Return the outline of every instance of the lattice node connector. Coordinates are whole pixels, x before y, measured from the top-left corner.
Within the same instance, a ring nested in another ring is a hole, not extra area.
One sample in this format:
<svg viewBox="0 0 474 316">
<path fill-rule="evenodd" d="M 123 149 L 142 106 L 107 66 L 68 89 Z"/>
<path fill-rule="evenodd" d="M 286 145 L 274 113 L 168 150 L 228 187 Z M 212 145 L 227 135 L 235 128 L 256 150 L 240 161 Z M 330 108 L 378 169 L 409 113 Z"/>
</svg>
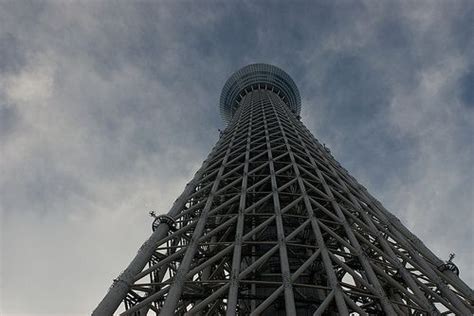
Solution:
<svg viewBox="0 0 474 316">
<path fill-rule="evenodd" d="M 444 264 L 442 264 L 439 268 L 440 271 L 442 272 L 446 271 L 450 271 L 459 276 L 459 268 L 452 262 L 449 261 Z"/>
<path fill-rule="evenodd" d="M 152 230 L 155 231 L 161 223 L 162 224 L 166 224 L 171 229 L 169 230 L 175 231 L 176 229 L 176 224 L 175 220 L 171 217 L 167 215 L 158 215 L 160 216 L 156 216 L 155 219 L 152 224 Z"/>
</svg>

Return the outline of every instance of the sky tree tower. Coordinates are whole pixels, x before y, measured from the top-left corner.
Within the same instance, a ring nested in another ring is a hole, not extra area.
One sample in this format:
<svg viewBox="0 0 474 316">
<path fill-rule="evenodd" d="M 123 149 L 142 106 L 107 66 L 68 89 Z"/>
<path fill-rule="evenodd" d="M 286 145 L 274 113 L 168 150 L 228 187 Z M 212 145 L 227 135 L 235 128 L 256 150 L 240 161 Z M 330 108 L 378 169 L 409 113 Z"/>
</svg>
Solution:
<svg viewBox="0 0 474 316">
<path fill-rule="evenodd" d="M 115 281 L 92 315 L 197 315 L 422 315 L 471 315 L 473 311 L 473 290 L 458 278 L 459 271 L 451 260 L 442 261 L 436 256 L 358 183 L 333 157 L 328 148 L 318 142 L 300 121 L 300 95 L 294 82 L 283 70 L 268 64 L 253 64 L 240 69 L 230 77 L 224 86 L 220 101 L 220 111 L 228 125 L 202 166 L 166 215 L 154 215 L 153 234 L 142 246 L 130 264 Z"/>
</svg>

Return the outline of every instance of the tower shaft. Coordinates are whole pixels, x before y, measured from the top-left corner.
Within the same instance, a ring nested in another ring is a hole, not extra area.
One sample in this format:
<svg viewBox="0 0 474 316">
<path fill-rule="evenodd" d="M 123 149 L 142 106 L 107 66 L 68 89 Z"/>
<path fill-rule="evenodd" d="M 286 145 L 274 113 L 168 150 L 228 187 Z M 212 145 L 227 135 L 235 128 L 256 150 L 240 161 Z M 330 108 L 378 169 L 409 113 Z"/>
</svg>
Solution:
<svg viewBox="0 0 474 316">
<path fill-rule="evenodd" d="M 112 286 L 108 294 L 95 310 L 94 315 L 110 315 L 119 307 L 125 315 L 323 315 L 347 315 L 354 312 L 363 315 L 435 315 L 443 312 L 460 315 L 472 314 L 473 292 L 459 277 L 432 253 L 391 214 L 380 205 L 332 156 L 329 150 L 318 142 L 299 120 L 298 113 L 284 87 L 262 80 L 239 88 L 227 128 L 203 165 L 175 203 L 167 216 L 157 216 L 154 233 L 140 249 L 135 259 Z"/>
</svg>

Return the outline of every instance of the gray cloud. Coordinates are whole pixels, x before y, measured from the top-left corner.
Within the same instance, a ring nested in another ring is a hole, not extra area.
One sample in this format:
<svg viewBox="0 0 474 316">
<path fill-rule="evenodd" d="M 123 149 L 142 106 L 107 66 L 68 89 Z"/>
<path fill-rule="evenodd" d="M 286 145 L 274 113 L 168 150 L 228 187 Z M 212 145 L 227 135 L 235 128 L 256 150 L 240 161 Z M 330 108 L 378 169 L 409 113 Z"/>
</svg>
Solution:
<svg viewBox="0 0 474 316">
<path fill-rule="evenodd" d="M 463 280 L 474 285 L 472 267 L 474 189 L 472 80 L 474 42 L 468 31 L 474 7 L 471 2 L 383 2 L 351 2 L 241 3 L 139 2 L 135 3 L 7 1 L 0 3 L 0 157 L 1 262 L 1 313 L 8 315 L 63 314 L 80 315 L 90 312 L 151 231 L 147 210 L 166 212 L 217 140 L 217 129 L 224 126 L 217 109 L 220 88 L 233 71 L 250 62 L 269 62 L 284 68 L 295 80 L 303 98 L 303 122 L 330 148 L 338 160 L 436 253 L 442 258 L 455 251 Z"/>
<path fill-rule="evenodd" d="M 472 67 L 460 78 L 459 85 L 460 94 L 459 96 L 461 101 L 465 106 L 470 107 L 474 107 L 474 89 L 471 87 L 474 87 L 474 67 L 470 66 Z"/>
</svg>

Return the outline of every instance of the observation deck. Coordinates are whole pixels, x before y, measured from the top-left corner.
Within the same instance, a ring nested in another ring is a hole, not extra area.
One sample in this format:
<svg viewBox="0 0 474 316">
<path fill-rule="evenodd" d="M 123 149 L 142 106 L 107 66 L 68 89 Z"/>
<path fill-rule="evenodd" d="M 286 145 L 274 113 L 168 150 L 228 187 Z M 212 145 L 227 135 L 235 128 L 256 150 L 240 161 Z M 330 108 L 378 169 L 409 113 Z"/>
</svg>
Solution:
<svg viewBox="0 0 474 316">
<path fill-rule="evenodd" d="M 255 89 L 262 89 L 271 90 L 281 97 L 283 101 L 296 115 L 300 115 L 301 105 L 301 101 L 299 91 L 292 78 L 285 72 L 281 69 L 272 65 L 261 63 L 257 63 L 248 65 L 235 72 L 226 82 L 222 90 L 220 100 L 220 110 L 222 118 L 227 122 L 229 122 L 238 108 L 241 101 L 246 94 Z"/>
</svg>

